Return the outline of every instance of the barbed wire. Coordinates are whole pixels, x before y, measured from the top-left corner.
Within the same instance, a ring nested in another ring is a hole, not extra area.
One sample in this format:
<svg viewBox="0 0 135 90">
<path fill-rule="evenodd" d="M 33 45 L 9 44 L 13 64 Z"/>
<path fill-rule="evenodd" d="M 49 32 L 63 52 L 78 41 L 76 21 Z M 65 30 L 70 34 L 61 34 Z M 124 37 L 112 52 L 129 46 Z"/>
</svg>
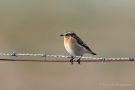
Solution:
<svg viewBox="0 0 135 90">
<path fill-rule="evenodd" d="M 40 62 L 68 62 L 70 61 L 66 59 L 71 57 L 72 56 L 58 55 L 52 55 L 45 53 L 18 53 L 12 52 L 14 53 L 0 53 L 0 56 L 12 56 L 17 57 L 15 59 L 7 58 L 9 59 L 5 58 L 7 59 L 3 58 L 0 58 L 0 61 L 25 61 Z M 82 59 L 81 62 L 102 62 L 100 61 L 105 62 L 115 62 L 118 61 L 116 62 L 121 61 L 135 61 L 135 57 L 123 58 L 109 58 L 95 57 L 82 57 L 83 61 Z M 59 60 L 54 60 L 50 59 L 52 60 L 46 59 L 42 59 L 44 60 L 38 59 L 39 60 L 34 60 L 30 59 L 32 60 L 28 59 L 17 59 L 18 56 L 34 56 L 38 57 L 39 55 L 39 57 L 52 58 L 67 58 L 64 60 L 65 59 L 61 60 L 57 59 Z M 78 58 L 81 56 L 77 56 L 74 58 Z M 78 61 L 76 59 L 73 61 Z"/>
</svg>

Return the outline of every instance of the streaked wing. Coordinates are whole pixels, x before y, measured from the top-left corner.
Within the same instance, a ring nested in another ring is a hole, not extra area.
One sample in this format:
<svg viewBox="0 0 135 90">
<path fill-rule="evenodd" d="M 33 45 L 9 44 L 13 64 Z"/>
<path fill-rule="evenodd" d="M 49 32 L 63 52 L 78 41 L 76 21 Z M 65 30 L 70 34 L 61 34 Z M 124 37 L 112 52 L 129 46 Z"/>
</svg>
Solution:
<svg viewBox="0 0 135 90">
<path fill-rule="evenodd" d="M 87 50 L 92 54 L 95 55 L 97 54 L 93 52 L 87 45 L 88 44 L 85 44 L 76 34 L 72 37 L 76 38 L 77 42 Z"/>
<path fill-rule="evenodd" d="M 88 44 L 86 44 L 76 35 L 75 34 L 74 39 L 75 37 L 78 43 L 89 51 L 92 52 L 92 50 L 86 45 Z"/>
</svg>

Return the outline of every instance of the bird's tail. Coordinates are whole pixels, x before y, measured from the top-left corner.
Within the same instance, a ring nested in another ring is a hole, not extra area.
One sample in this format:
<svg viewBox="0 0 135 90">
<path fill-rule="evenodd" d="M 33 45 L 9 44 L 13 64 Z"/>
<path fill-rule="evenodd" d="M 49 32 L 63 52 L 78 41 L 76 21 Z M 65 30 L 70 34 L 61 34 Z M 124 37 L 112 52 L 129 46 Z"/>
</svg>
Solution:
<svg viewBox="0 0 135 90">
<path fill-rule="evenodd" d="M 93 55 L 98 55 L 96 53 L 92 52 L 90 53 Z"/>
</svg>

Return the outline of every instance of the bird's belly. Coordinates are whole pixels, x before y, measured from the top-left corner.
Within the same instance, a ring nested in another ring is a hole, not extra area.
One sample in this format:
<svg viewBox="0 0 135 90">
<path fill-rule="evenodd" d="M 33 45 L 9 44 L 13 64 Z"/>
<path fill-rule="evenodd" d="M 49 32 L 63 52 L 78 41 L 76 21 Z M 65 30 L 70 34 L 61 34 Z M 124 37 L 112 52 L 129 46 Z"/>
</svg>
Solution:
<svg viewBox="0 0 135 90">
<path fill-rule="evenodd" d="M 84 49 L 80 46 L 75 44 L 71 45 L 65 45 L 65 48 L 70 55 L 77 56 L 81 56 L 85 53 Z"/>
</svg>

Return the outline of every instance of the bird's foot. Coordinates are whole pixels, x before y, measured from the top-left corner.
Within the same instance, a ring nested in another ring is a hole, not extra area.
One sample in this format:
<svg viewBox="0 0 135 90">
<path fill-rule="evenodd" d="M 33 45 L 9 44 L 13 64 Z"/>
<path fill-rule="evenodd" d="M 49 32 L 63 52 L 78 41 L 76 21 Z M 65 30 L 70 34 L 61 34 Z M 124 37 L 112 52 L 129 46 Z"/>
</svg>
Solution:
<svg viewBox="0 0 135 90">
<path fill-rule="evenodd" d="M 78 64 L 80 64 L 80 61 L 82 57 L 81 55 L 77 60 Z"/>
<path fill-rule="evenodd" d="M 80 58 L 77 60 L 78 64 L 80 64 Z"/>
<path fill-rule="evenodd" d="M 73 64 L 73 59 L 70 59 L 70 63 Z"/>
<path fill-rule="evenodd" d="M 74 56 L 73 58 L 73 56 L 69 57 L 71 58 L 70 61 L 72 65 L 73 63 Z"/>
</svg>

